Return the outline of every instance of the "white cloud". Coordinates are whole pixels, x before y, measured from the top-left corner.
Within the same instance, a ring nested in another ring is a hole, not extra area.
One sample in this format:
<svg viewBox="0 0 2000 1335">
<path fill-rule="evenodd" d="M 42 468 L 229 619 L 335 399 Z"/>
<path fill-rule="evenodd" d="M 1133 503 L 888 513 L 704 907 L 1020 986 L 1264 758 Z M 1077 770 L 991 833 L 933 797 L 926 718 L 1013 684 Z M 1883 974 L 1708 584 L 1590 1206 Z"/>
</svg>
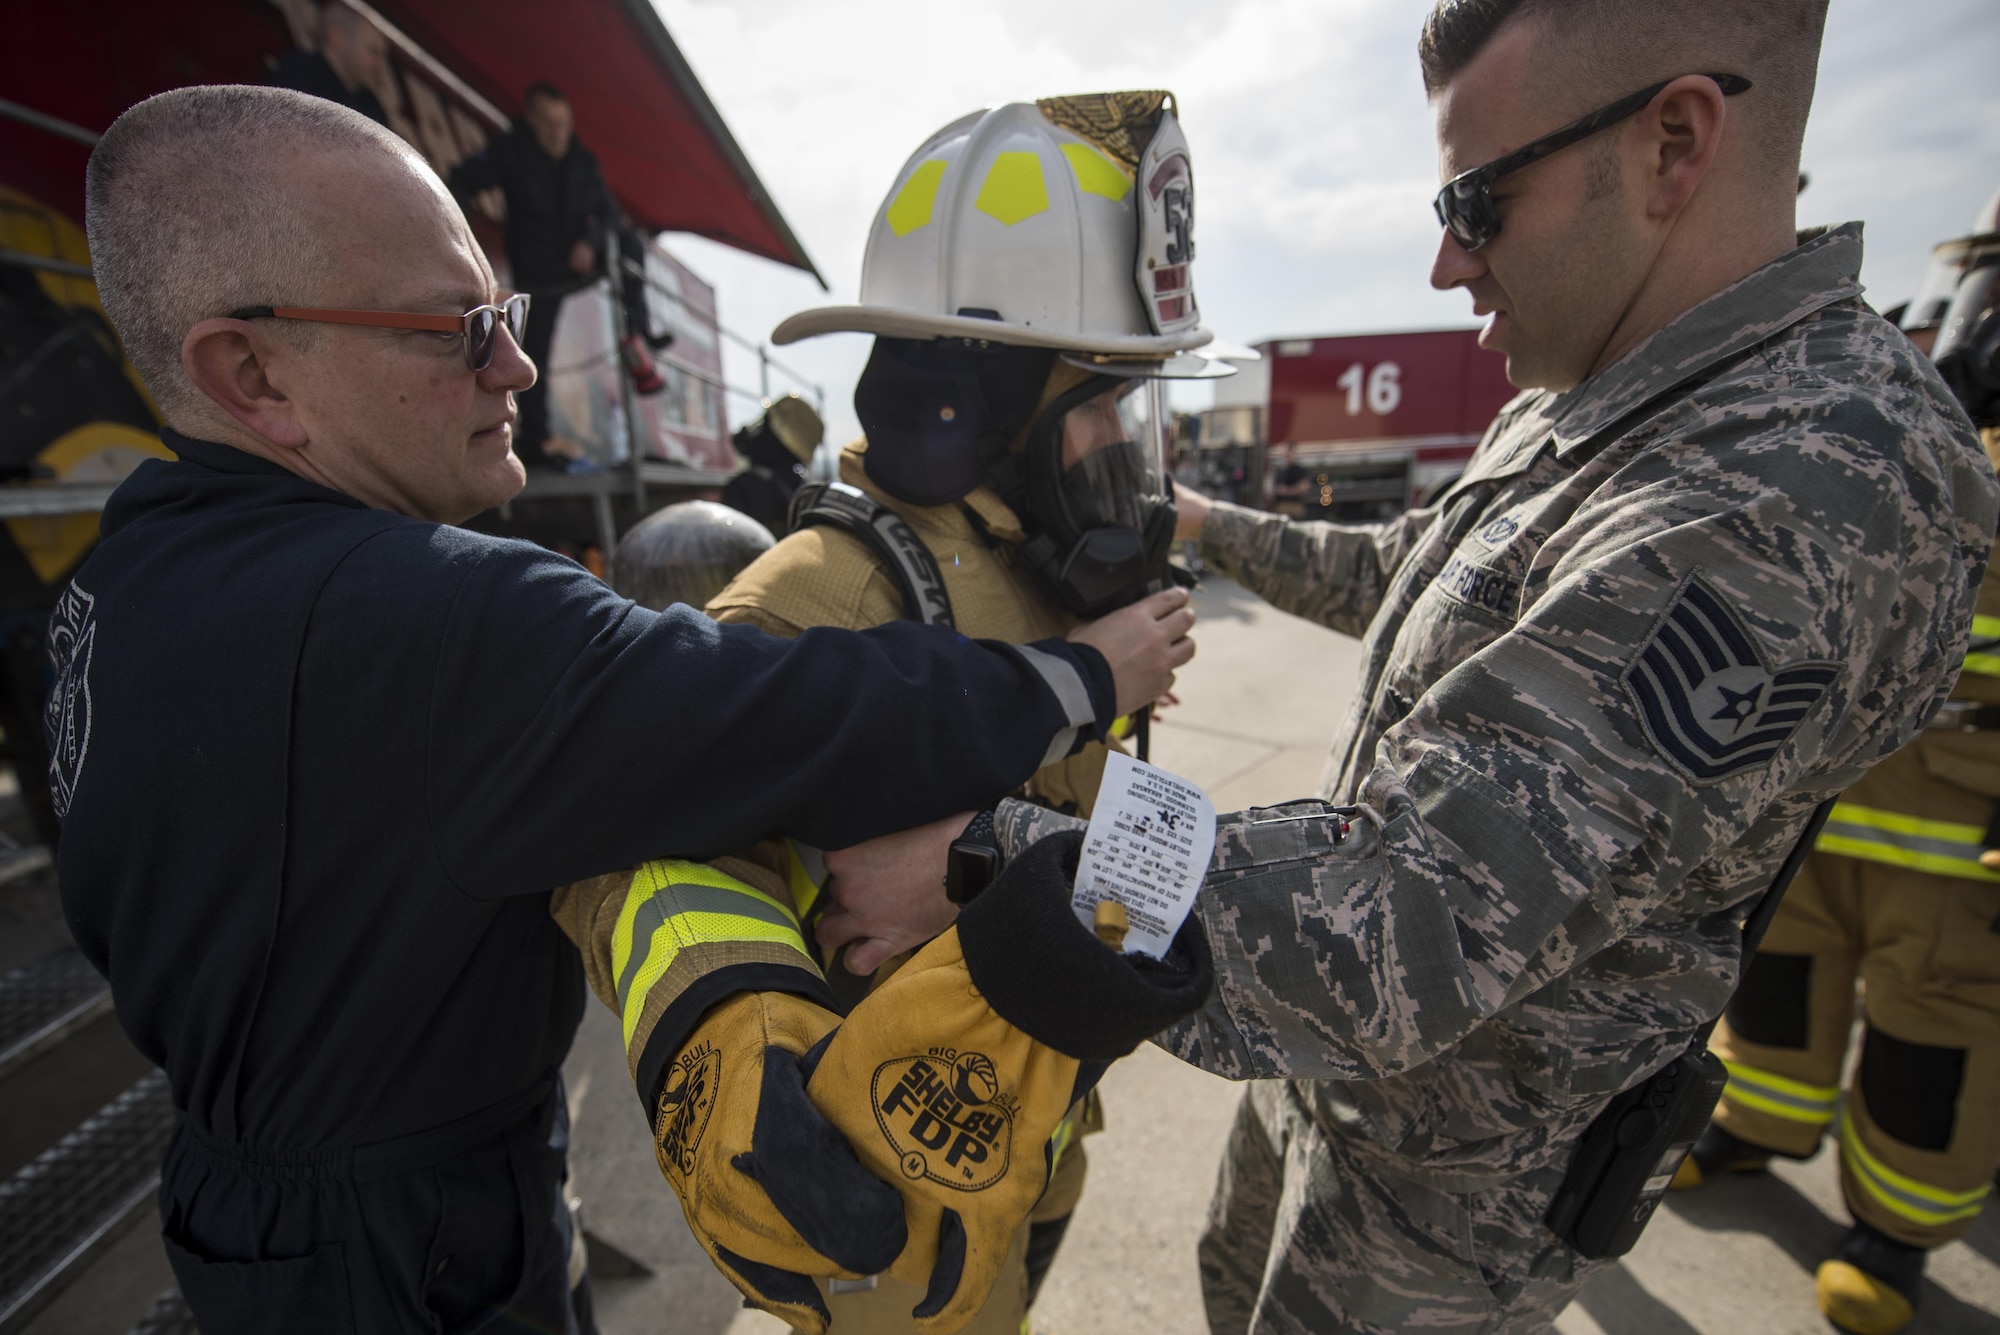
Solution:
<svg viewBox="0 0 2000 1335">
<path fill-rule="evenodd" d="M 1169 87 L 1179 96 L 1200 184 L 1198 287 L 1208 324 L 1239 343 L 1283 335 L 1469 324 L 1465 297 L 1430 291 L 1425 278 L 1438 233 L 1428 205 L 1436 184 L 1430 121 L 1415 63 L 1414 37 L 1429 0 L 1148 0 L 1142 4 L 1084 0 L 838 0 L 655 0 L 666 24 L 833 290 L 829 296 L 804 275 L 696 238 L 673 238 L 671 246 L 717 287 L 724 323 L 755 339 L 798 308 L 855 298 L 867 227 L 904 158 L 933 130 L 973 108 L 1057 93 L 1128 87 Z M 1933 243 L 1967 230 L 1978 207 L 2000 184 L 2000 102 L 1992 78 L 2000 35 L 1991 0 L 1834 0 L 1804 159 L 1814 184 L 1800 202 L 1802 221 L 1867 220 L 1869 249 L 1864 279 L 1881 306 L 1911 295 Z M 869 346 L 866 337 L 845 334 L 777 350 L 776 356 L 825 386 L 834 438 L 856 433 L 849 396 Z M 754 387 L 756 359 L 733 351 L 729 378 Z"/>
</svg>

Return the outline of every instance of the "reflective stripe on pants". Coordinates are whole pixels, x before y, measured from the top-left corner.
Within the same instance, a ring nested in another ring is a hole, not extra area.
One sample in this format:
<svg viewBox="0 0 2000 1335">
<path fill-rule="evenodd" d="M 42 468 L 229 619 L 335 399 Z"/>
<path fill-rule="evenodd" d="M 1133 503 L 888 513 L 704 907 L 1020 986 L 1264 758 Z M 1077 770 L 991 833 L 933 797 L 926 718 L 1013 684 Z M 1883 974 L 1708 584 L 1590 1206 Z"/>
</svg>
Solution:
<svg viewBox="0 0 2000 1335">
<path fill-rule="evenodd" d="M 1838 1087 L 1812 1085 L 1783 1077 L 1743 1062 L 1724 1059 L 1724 1064 L 1729 1074 L 1724 1096 L 1734 1103 L 1759 1110 L 1772 1116 L 1821 1128 L 1832 1122 L 1838 1109 L 1840 1094 Z"/>
<path fill-rule="evenodd" d="M 1842 1117 L 1839 1134 L 1845 1182 L 1850 1191 L 1860 1189 L 1879 1207 L 1918 1228 L 1935 1228 L 1974 1218 L 1979 1212 L 1991 1186 L 1982 1185 L 1969 1191 L 1950 1191 L 1931 1186 L 1894 1170 L 1869 1151 L 1856 1127 L 1856 1120 L 1851 1113 Z"/>
<path fill-rule="evenodd" d="M 1979 864 L 1985 830 L 1974 825 L 1928 819 L 1843 801 L 1836 804 L 1815 846 L 1816 850 L 1938 875 L 1999 884 L 2000 875 Z"/>
<path fill-rule="evenodd" d="M 2000 617 L 1975 615 L 1971 630 L 1971 644 L 1963 664 L 1963 671 L 1986 676 L 2000 676 L 2000 654 L 1993 651 L 2000 646 Z"/>
</svg>

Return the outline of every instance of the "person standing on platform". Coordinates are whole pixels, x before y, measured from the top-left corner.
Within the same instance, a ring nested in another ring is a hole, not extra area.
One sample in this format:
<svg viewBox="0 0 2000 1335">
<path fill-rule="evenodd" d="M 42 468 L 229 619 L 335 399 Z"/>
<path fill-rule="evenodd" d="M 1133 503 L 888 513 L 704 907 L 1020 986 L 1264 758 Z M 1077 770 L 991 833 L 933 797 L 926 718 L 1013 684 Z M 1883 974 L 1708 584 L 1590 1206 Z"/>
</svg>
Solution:
<svg viewBox="0 0 2000 1335">
<path fill-rule="evenodd" d="M 449 186 L 463 208 L 470 210 L 474 196 L 497 187 L 505 198 L 504 238 L 514 286 L 535 295 L 524 343 L 527 357 L 546 372 L 556 322 L 566 296 L 604 273 L 614 239 L 622 258 L 643 265 L 645 239 L 624 223 L 594 154 L 575 137 L 573 108 L 561 90 L 546 82 L 527 88 L 521 122 L 451 171 Z M 662 350 L 672 342 L 672 334 L 651 335 L 643 279 L 626 272 L 615 276 L 625 312 L 626 335 L 618 351 L 632 390 L 644 396 L 661 393 L 666 384 L 648 349 Z M 521 415 L 517 452 L 528 465 L 566 470 L 582 453 L 578 443 L 551 435 L 546 385 L 540 382 L 519 396 Z"/>
<path fill-rule="evenodd" d="M 373 87 L 386 75 L 387 43 L 383 34 L 368 19 L 346 5 L 335 2 L 324 6 L 319 51 L 294 50 L 279 61 L 272 74 L 271 84 L 337 102 L 385 126 L 387 114 Z"/>
</svg>

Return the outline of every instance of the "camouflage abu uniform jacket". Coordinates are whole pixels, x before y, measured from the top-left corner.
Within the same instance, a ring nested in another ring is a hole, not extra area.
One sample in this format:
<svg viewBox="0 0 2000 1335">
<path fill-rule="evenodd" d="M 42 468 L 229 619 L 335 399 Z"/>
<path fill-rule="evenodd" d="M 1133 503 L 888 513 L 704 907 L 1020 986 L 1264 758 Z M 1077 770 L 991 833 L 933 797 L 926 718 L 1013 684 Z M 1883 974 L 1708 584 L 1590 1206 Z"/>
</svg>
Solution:
<svg viewBox="0 0 2000 1335">
<path fill-rule="evenodd" d="M 1336 849 L 1322 820 L 1264 823 L 1284 809 L 1225 818 L 1199 911 L 1214 949 L 1218 989 L 1202 1015 L 1156 1040 L 1188 1061 L 1233 1078 L 1292 1077 L 1320 1124 L 1383 1166 L 1461 1192 L 1556 1164 L 1607 1097 L 1668 1061 L 1724 1005 L 1737 973 L 1741 908 L 1765 887 L 1814 806 L 1907 742 L 1947 694 L 1957 673 L 1996 518 L 1996 479 L 1968 422 L 1924 358 L 1860 300 L 1861 229 L 1853 224 L 1819 235 L 1707 301 L 1571 392 L 1519 395 L 1492 425 L 1465 476 L 1433 506 L 1379 526 L 1312 525 L 1218 504 L 1202 531 L 1203 556 L 1281 608 L 1365 639 L 1365 676 L 1323 783 L 1328 799 L 1363 808 Z M 1000 819 L 1009 850 L 1055 820 L 1009 804 Z"/>
</svg>

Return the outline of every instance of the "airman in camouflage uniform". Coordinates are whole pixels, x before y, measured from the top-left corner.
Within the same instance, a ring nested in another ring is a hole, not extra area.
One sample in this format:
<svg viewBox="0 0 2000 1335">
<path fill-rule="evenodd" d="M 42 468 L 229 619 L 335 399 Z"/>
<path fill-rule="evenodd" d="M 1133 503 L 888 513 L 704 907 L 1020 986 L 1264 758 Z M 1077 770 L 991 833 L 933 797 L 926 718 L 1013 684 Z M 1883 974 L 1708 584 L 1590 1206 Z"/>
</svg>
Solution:
<svg viewBox="0 0 2000 1335">
<path fill-rule="evenodd" d="M 1925 359 L 1860 300 L 1858 223 L 1818 235 L 1698 305 L 1572 391 L 1523 393 L 1493 423 L 1466 474 L 1433 506 L 1374 527 L 1306 524 L 1217 503 L 1201 531 L 1202 558 L 1286 610 L 1365 640 L 1365 677 L 1322 787 L 1347 822 L 1316 802 L 1226 816 L 1198 911 L 1213 948 L 1218 989 L 1202 1015 L 1157 1040 L 1185 1060 L 1253 1085 L 1234 1130 L 1200 1257 L 1213 1330 L 1540 1329 L 1593 1268 L 1541 1223 L 1582 1131 L 1613 1095 L 1667 1063 L 1725 1006 L 1738 972 L 1741 912 L 1768 884 L 1814 807 L 1909 741 L 1946 697 L 1963 657 L 2000 491 L 1970 424 Z M 1010 852 L 1062 820 L 1010 802 L 998 822 Z"/>
</svg>

